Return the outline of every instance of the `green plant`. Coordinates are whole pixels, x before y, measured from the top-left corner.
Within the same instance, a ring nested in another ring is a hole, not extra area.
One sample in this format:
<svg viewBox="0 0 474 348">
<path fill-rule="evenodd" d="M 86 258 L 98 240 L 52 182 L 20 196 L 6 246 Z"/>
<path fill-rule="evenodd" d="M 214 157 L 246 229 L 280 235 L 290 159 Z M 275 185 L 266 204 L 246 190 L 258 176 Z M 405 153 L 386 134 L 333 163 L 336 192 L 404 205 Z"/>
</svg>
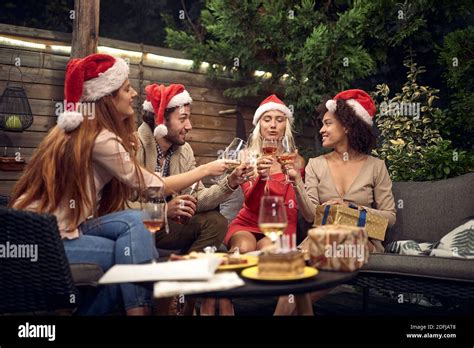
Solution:
<svg viewBox="0 0 474 348">
<path fill-rule="evenodd" d="M 400 93 L 396 93 L 394 98 L 389 98 L 390 88 L 385 84 L 377 85 L 374 97 L 382 100 L 378 107 L 379 111 L 376 117 L 382 140 L 381 145 L 373 151 L 374 155 L 385 160 L 391 177 L 395 181 L 419 181 L 441 179 L 459 175 L 472 170 L 472 159 L 465 151 L 454 148 L 449 140 L 443 139 L 439 131 L 433 124 L 435 120 L 443 119 L 443 113 L 439 108 L 432 106 L 437 97 L 439 90 L 426 86 L 419 85 L 417 81 L 419 75 L 425 72 L 424 67 L 419 67 L 409 59 L 403 63 L 408 68 L 407 79 Z"/>
<path fill-rule="evenodd" d="M 194 61 L 196 68 L 204 61 L 209 63 L 208 73 L 212 76 L 224 76 L 246 81 L 246 85 L 225 89 L 224 95 L 235 98 L 258 95 L 267 95 L 275 92 L 285 97 L 285 101 L 294 108 L 297 128 L 310 124 L 314 115 L 314 106 L 319 103 L 324 95 L 332 95 L 350 86 L 351 81 L 366 77 L 375 71 L 375 61 L 363 43 L 367 26 L 372 14 L 373 5 L 367 1 L 341 1 L 337 3 L 322 3 L 309 0 L 296 1 L 284 0 L 209 0 L 201 13 L 199 27 L 196 31 L 180 31 L 167 27 L 167 43 L 173 48 L 184 50 Z M 260 77 L 254 76 L 254 71 L 264 71 L 270 73 Z"/>
<path fill-rule="evenodd" d="M 474 143 L 474 117 L 472 111 L 474 108 L 474 26 L 470 26 L 464 29 L 454 31 L 445 36 L 443 46 L 438 47 L 439 57 L 439 63 L 445 68 L 443 75 L 449 88 L 446 98 L 449 99 L 448 106 L 445 111 L 447 117 L 436 122 L 440 125 L 440 131 L 442 135 L 452 140 L 454 145 L 467 149 L 472 151 Z"/>
</svg>

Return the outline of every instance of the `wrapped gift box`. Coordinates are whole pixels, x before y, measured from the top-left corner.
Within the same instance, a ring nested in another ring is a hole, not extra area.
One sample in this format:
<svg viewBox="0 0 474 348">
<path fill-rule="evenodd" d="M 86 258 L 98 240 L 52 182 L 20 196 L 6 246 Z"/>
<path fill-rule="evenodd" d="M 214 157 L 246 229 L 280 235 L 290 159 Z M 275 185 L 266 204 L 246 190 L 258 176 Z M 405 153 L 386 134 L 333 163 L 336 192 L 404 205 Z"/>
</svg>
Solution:
<svg viewBox="0 0 474 348">
<path fill-rule="evenodd" d="M 357 206 L 351 204 L 349 207 L 342 205 L 322 205 L 317 207 L 314 225 L 315 226 L 334 224 L 338 224 L 361 227 L 365 227 L 368 237 L 384 241 L 388 223 L 388 219 L 376 214 L 369 212 L 364 209 L 360 210 Z"/>
<path fill-rule="evenodd" d="M 364 228 L 344 225 L 335 224 L 316 227 L 309 230 L 308 233 L 310 241 L 309 245 L 310 263 L 314 267 L 325 270 L 342 271 L 350 272 L 358 269 L 368 262 L 369 253 L 367 245 L 368 237 Z"/>
</svg>

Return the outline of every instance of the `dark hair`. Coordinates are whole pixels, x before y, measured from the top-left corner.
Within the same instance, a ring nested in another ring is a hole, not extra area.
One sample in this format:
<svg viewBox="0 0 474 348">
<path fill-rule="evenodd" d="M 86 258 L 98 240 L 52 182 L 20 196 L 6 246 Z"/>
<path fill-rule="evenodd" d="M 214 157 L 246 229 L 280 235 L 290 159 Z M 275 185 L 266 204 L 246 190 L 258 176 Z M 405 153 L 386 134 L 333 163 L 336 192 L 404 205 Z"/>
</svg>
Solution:
<svg viewBox="0 0 474 348">
<path fill-rule="evenodd" d="M 143 111 L 143 115 L 142 117 L 144 122 L 153 130 L 155 127 L 155 114 L 152 112 L 147 111 Z M 169 122 L 171 113 L 175 111 L 180 106 L 175 106 L 177 107 L 169 108 L 165 109 L 164 116 L 164 120 Z M 189 103 L 182 106 L 186 106 L 190 105 Z"/>
<path fill-rule="evenodd" d="M 350 147 L 356 151 L 366 154 L 370 154 L 371 150 L 376 147 L 376 137 L 371 127 L 355 114 L 354 109 L 343 100 L 340 99 L 336 101 L 336 109 L 335 116 L 340 123 L 348 130 L 347 134 Z M 323 125 L 323 119 L 324 115 L 328 110 L 326 107 L 326 101 L 332 98 L 326 98 L 315 108 L 316 112 L 316 118 L 317 134 L 319 141 L 322 141 L 322 137 L 319 131 Z"/>
</svg>

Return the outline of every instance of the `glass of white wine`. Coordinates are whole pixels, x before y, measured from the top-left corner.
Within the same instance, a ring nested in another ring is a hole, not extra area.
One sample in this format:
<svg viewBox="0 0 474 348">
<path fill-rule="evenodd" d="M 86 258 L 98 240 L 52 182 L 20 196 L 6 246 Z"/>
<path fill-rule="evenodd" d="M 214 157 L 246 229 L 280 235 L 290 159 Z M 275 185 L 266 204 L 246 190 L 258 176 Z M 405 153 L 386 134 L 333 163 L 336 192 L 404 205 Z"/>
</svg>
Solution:
<svg viewBox="0 0 474 348">
<path fill-rule="evenodd" d="M 239 138 L 235 138 L 231 143 L 224 151 L 222 155 L 222 158 L 229 167 L 231 172 L 232 171 L 241 164 L 242 158 L 241 152 L 246 149 L 246 142 Z"/>
<path fill-rule="evenodd" d="M 230 144 L 223 150 L 218 150 L 218 159 L 223 160 L 225 164 L 229 166 L 228 172 L 216 177 L 211 178 L 210 181 L 213 183 L 219 183 L 222 179 L 228 175 L 229 171 L 233 171 L 240 163 L 238 157 L 241 150 L 246 148 L 247 145 L 245 141 L 239 138 L 234 138 Z"/>
<path fill-rule="evenodd" d="M 284 203 L 283 198 L 278 196 L 263 196 L 261 199 L 258 221 L 259 228 L 265 235 L 271 239 L 273 245 L 275 245 L 279 237 L 283 235 L 288 223 L 287 219 L 286 210 Z"/>
</svg>

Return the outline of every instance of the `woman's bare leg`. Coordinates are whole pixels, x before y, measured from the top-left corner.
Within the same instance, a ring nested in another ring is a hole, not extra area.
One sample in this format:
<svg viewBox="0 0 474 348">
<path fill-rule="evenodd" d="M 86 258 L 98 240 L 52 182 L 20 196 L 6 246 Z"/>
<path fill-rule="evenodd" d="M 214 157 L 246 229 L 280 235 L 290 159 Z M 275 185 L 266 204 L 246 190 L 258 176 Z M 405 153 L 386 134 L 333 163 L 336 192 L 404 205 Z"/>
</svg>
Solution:
<svg viewBox="0 0 474 348">
<path fill-rule="evenodd" d="M 151 307 L 143 306 L 141 307 L 137 307 L 131 308 L 126 311 L 126 315 L 129 316 L 148 316 L 152 314 L 152 309 Z"/>
<path fill-rule="evenodd" d="M 282 316 L 297 315 L 297 310 L 296 305 L 294 300 L 295 296 L 291 294 L 287 296 L 280 296 L 274 313 L 275 316 Z M 310 293 L 310 298 L 312 304 L 325 296 L 335 288 L 330 288 L 328 289 L 322 290 Z"/>
<path fill-rule="evenodd" d="M 204 298 L 201 303 L 200 311 L 200 315 L 203 316 L 214 316 L 215 314 L 216 299 L 214 298 Z"/>
<path fill-rule="evenodd" d="M 271 246 L 272 244 L 271 239 L 267 237 L 263 237 L 265 238 L 260 239 L 257 243 L 256 249 L 258 250 L 262 250 L 266 248 Z"/>
<path fill-rule="evenodd" d="M 284 296 L 280 296 L 278 300 L 278 302 L 274 312 L 274 316 L 285 316 L 296 315 L 296 305 L 294 299 L 294 295 L 290 294 L 291 295 Z"/>
<path fill-rule="evenodd" d="M 234 316 L 234 308 L 232 303 L 230 299 L 219 299 L 219 312 L 220 316 Z"/>
<path fill-rule="evenodd" d="M 243 254 L 251 251 L 255 251 L 257 247 L 257 242 L 255 236 L 251 233 L 247 231 L 237 231 L 231 238 L 229 242 L 228 249 L 232 251 L 235 247 L 239 247 L 239 252 Z M 215 315 L 216 305 L 216 299 L 210 298 L 205 298 L 201 304 L 200 315 L 209 316 Z M 234 316 L 234 309 L 232 303 L 230 299 L 219 299 L 219 313 L 221 316 L 230 315 Z"/>
<path fill-rule="evenodd" d="M 255 237 L 251 232 L 245 231 L 238 231 L 233 234 L 229 242 L 228 247 L 229 250 L 233 250 L 237 246 L 242 254 L 257 250 L 257 241 Z"/>
</svg>

